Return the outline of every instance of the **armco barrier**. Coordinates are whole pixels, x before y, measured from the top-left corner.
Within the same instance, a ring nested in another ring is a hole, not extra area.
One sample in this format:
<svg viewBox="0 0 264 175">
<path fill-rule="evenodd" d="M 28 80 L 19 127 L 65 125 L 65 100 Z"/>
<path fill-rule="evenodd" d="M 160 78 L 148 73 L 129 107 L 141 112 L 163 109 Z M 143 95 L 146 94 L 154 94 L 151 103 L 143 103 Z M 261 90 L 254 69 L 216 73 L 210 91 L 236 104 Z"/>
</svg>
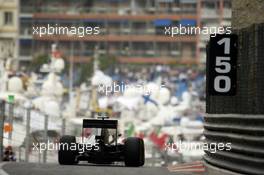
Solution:
<svg viewBox="0 0 264 175">
<path fill-rule="evenodd" d="M 35 143 L 47 143 L 48 140 L 57 142 L 53 139 L 49 138 L 48 133 L 52 133 L 55 131 L 60 135 L 65 129 L 63 123 L 65 123 L 64 119 L 60 117 L 50 116 L 43 114 L 42 112 L 32 108 L 26 108 L 20 104 L 13 103 L 9 103 L 4 101 L 0 101 L 0 125 L 2 133 L 0 133 L 0 151 L 4 152 L 7 147 L 11 146 L 14 153 L 15 153 L 16 161 L 29 162 L 37 162 L 41 163 L 52 162 L 57 162 L 57 150 L 45 150 L 41 152 L 34 149 L 33 141 Z M 37 138 L 32 134 L 34 131 L 39 133 Z M 10 125 L 11 130 L 7 132 L 8 126 Z M 3 160 L 3 154 L 2 152 L 0 160 Z M 55 123 L 58 127 L 53 128 Z"/>
</svg>

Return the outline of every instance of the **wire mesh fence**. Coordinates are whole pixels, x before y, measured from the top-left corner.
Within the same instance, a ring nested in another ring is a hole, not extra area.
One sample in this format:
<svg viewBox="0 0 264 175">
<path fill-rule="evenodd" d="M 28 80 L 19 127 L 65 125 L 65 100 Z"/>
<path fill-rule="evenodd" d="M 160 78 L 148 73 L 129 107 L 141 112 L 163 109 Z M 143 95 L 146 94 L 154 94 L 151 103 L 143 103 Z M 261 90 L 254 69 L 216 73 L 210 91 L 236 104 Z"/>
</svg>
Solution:
<svg viewBox="0 0 264 175">
<path fill-rule="evenodd" d="M 65 131 L 65 119 L 59 116 L 49 116 L 38 110 L 30 107 L 26 107 L 20 104 L 12 103 L 4 101 L 0 101 L 0 141 L 1 159 L 7 161 L 35 162 L 43 163 L 50 162 L 57 162 L 57 151 L 56 143 L 58 143 L 60 135 L 62 135 Z"/>
</svg>

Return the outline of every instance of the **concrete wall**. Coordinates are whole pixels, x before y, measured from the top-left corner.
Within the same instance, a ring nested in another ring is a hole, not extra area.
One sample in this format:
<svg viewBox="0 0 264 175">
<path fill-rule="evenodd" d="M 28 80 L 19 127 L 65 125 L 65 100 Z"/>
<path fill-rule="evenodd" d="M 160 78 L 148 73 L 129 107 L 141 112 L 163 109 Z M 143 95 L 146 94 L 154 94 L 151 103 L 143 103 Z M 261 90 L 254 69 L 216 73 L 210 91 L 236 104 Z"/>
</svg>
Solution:
<svg viewBox="0 0 264 175">
<path fill-rule="evenodd" d="M 262 0 L 232 0 L 232 25 L 233 29 L 239 29 L 247 27 L 253 24 L 259 23 L 263 23 L 264 21 L 264 1 Z"/>
<path fill-rule="evenodd" d="M 206 174 L 213 175 L 230 175 L 235 173 L 263 175 L 264 169 L 264 153 L 263 149 L 264 141 L 264 106 L 264 83 L 263 79 L 264 75 L 264 0 L 232 0 L 233 9 L 232 24 L 234 31 L 238 36 L 237 80 L 236 96 L 210 96 L 207 94 L 206 106 L 205 127 L 204 135 L 209 143 L 232 143 L 232 149 L 227 151 L 218 151 L 213 154 L 207 151 L 204 157 L 206 168 Z"/>
</svg>

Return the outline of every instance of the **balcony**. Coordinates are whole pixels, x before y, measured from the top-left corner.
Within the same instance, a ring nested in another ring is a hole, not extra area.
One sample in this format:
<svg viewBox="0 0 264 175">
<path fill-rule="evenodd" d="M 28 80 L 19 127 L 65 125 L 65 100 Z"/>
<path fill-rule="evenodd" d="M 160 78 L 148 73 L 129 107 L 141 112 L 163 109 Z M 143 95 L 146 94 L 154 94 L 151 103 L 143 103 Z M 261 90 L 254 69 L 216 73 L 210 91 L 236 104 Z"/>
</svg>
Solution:
<svg viewBox="0 0 264 175">
<path fill-rule="evenodd" d="M 187 8 L 183 7 L 183 8 L 175 6 L 175 7 L 166 8 L 162 7 L 156 8 L 158 7 L 148 7 L 140 6 L 136 8 L 133 8 L 128 5 L 129 6 L 123 6 L 117 7 L 106 3 L 105 5 L 95 6 L 89 7 L 81 5 L 76 5 L 76 4 L 71 6 L 59 5 L 50 5 L 52 4 L 39 6 L 37 5 L 22 5 L 20 8 L 21 13 L 53 13 L 74 14 L 112 14 L 112 13 L 120 15 L 138 15 L 159 14 L 169 14 L 173 15 L 186 14 L 190 14 L 194 15 L 198 12 L 196 8 Z"/>
<path fill-rule="evenodd" d="M 87 41 L 106 42 L 189 42 L 193 43 L 198 41 L 198 38 L 195 36 L 182 36 L 180 35 L 176 37 L 165 36 L 153 35 L 116 35 L 110 34 L 112 35 L 94 35 L 83 37 L 72 36 L 70 37 L 66 35 L 46 35 L 41 37 L 37 36 L 38 35 L 32 37 L 37 40 L 50 41 Z"/>
<path fill-rule="evenodd" d="M 25 27 L 20 27 L 20 37 L 25 38 L 32 38 L 32 29 L 29 27 L 27 27 L 23 26 Z"/>
<path fill-rule="evenodd" d="M 232 10 L 227 8 L 224 8 L 223 11 L 223 17 L 226 18 L 231 18 L 232 14 Z"/>
<path fill-rule="evenodd" d="M 58 13 L 35 13 L 33 14 L 33 18 L 38 19 L 54 19 L 58 20 L 63 19 L 82 20 L 80 19 L 89 20 L 87 19 L 95 20 L 93 19 L 100 20 L 126 20 L 145 21 L 152 21 L 158 19 L 169 19 L 173 20 L 188 19 L 193 19 L 197 20 L 197 15 L 183 14 L 146 14 L 140 15 L 142 14 L 134 15 L 120 15 L 115 13 L 103 14 L 85 14 L 87 13 L 81 14 L 70 14 L 60 13 L 56 12 Z"/>
<path fill-rule="evenodd" d="M 209 19 L 215 18 L 219 18 L 219 10 L 217 9 L 209 9 L 203 8 L 201 11 L 201 17 L 204 18 L 211 18 Z"/>
<path fill-rule="evenodd" d="M 223 20 L 222 22 L 222 26 L 231 26 L 231 20 Z"/>
</svg>

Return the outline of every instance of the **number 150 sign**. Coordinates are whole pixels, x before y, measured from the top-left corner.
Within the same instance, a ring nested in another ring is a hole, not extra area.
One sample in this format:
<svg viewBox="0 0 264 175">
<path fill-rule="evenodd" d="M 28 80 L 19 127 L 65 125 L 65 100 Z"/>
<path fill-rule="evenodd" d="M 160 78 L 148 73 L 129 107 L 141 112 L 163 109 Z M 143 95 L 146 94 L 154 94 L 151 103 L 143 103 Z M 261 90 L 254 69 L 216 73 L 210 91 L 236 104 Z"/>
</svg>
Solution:
<svg viewBox="0 0 264 175">
<path fill-rule="evenodd" d="M 207 90 L 210 95 L 227 95 L 231 96 L 236 94 L 236 78 L 237 56 L 237 35 L 231 34 L 219 34 L 214 37 L 210 37 L 210 41 L 207 47 Z"/>
</svg>

